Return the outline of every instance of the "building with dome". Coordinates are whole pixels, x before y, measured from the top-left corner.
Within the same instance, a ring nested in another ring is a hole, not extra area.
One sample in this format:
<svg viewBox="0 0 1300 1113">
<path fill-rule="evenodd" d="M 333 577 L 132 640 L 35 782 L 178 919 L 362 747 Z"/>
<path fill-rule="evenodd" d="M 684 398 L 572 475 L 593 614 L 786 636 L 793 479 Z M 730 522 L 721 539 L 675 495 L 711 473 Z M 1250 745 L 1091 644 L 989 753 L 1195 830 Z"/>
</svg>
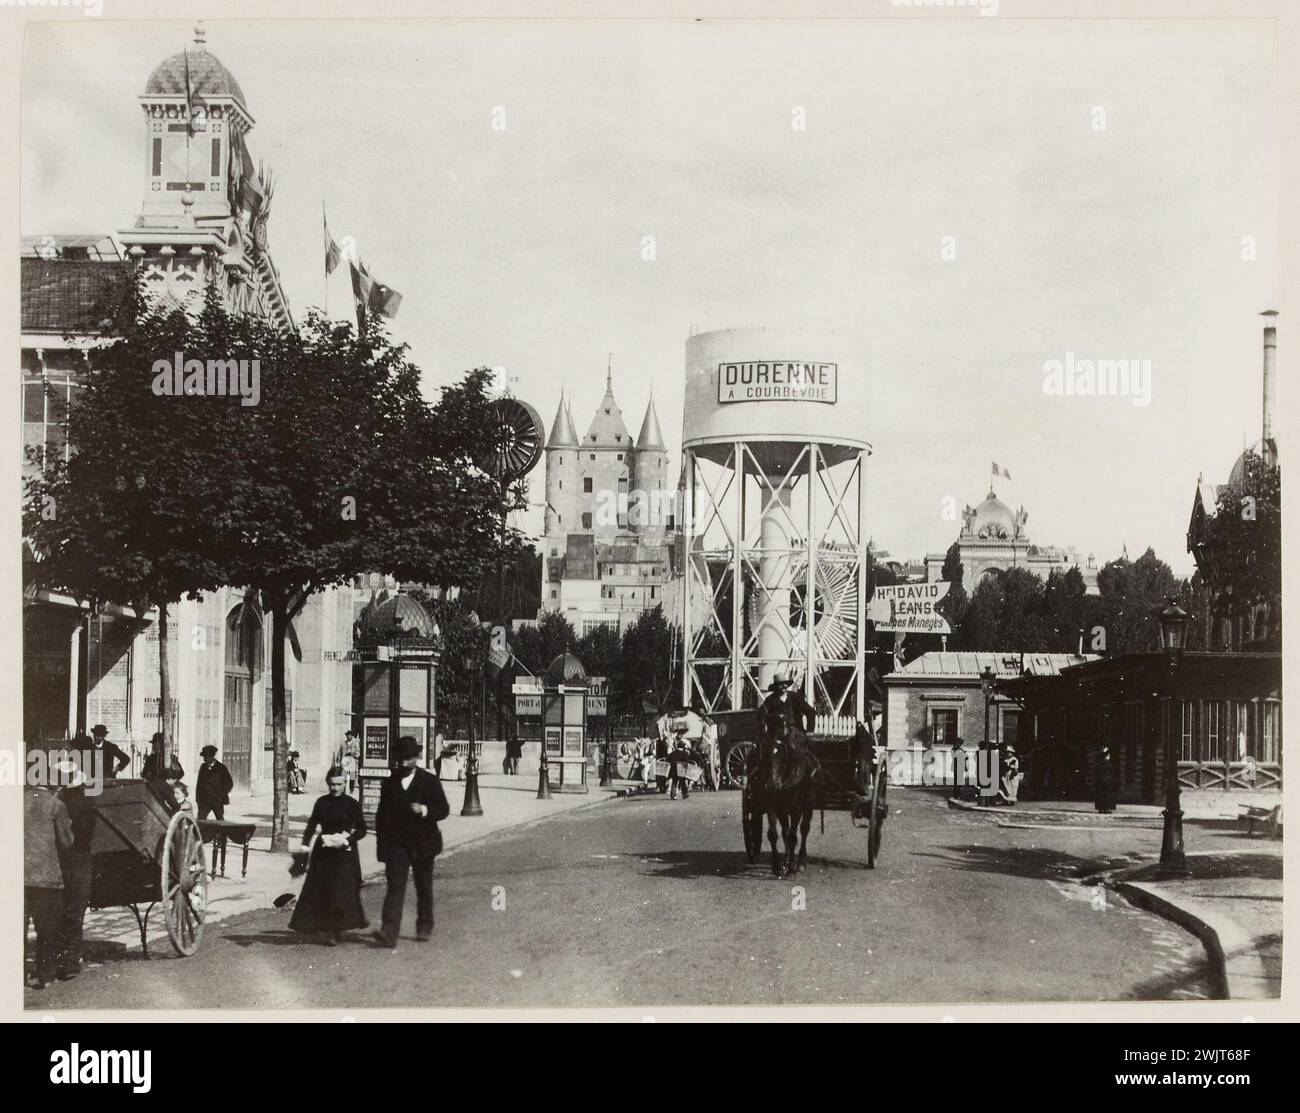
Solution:
<svg viewBox="0 0 1300 1113">
<path fill-rule="evenodd" d="M 137 213 L 116 236 L 24 236 L 21 257 L 21 362 L 24 447 L 68 454 L 59 404 L 75 401 L 131 268 L 143 277 L 147 295 L 198 310 L 207 286 L 215 282 L 231 312 L 259 315 L 282 327 L 292 327 L 292 317 L 267 240 L 273 185 L 255 166 L 247 143 L 255 118 L 238 80 L 207 47 L 201 25 L 190 44 L 153 67 L 138 98 L 144 126 L 142 196 Z M 181 766 L 194 771 L 202 745 L 216 745 L 240 792 L 269 793 L 273 771 L 270 674 L 271 624 L 253 594 L 227 587 L 173 605 L 166 648 L 160 647 L 155 613 L 106 604 L 91 613 L 67 595 L 33 590 L 25 594 L 23 616 L 24 738 L 30 745 L 59 740 L 103 722 L 113 741 L 134 756 L 136 775 L 152 734 L 168 716 Z M 353 624 L 369 592 L 359 583 L 313 596 L 292 620 L 285 659 L 289 741 L 314 777 L 326 770 L 351 721 Z M 165 650 L 172 676 L 171 706 L 160 707 L 158 665 Z M 86 177 L 95 169 L 70 162 L 59 172 Z M 41 465 L 25 460 L 25 475 Z"/>
<path fill-rule="evenodd" d="M 1236 459 L 1224 484 L 1207 483 L 1202 475 L 1198 477 L 1187 535 L 1187 549 L 1192 555 L 1210 593 L 1211 613 L 1199 618 L 1204 622 L 1211 648 L 1233 651 L 1280 648 L 1281 598 L 1240 605 L 1233 598 L 1223 554 L 1219 553 L 1210 538 L 1209 523 L 1217 514 L 1220 500 L 1224 495 L 1241 488 L 1246 478 L 1247 461 L 1252 455 L 1268 468 L 1280 468 L 1275 422 L 1277 378 L 1276 351 L 1277 311 L 1264 311 L 1261 437 L 1243 451 Z"/>
<path fill-rule="evenodd" d="M 545 448 L 545 483 L 546 499 L 541 600 L 541 611 L 563 613 L 580 636 L 603 624 L 621 633 L 642 613 L 664 604 L 664 590 L 674 570 L 677 535 L 676 484 L 670 480 L 669 459 L 653 398 L 649 399 L 637 437 L 631 436 L 613 393 L 611 370 L 607 370 L 606 392 L 584 435 L 579 436 L 566 398 L 561 398 Z"/>
<path fill-rule="evenodd" d="M 973 594 L 981 579 L 992 571 L 1024 567 L 1045 581 L 1052 570 L 1062 573 L 1076 567 L 1082 575 L 1088 594 L 1098 594 L 1096 556 L 1090 553 L 1082 566 L 1075 549 L 1031 544 L 1027 530 L 1028 513 L 1022 507 L 1013 512 L 990 487 L 988 494 L 978 505 L 964 507 L 962 528 L 956 540 L 963 569 L 963 586 L 968 595 Z M 930 553 L 925 556 L 925 578 L 928 583 L 941 580 L 946 553 Z"/>
</svg>

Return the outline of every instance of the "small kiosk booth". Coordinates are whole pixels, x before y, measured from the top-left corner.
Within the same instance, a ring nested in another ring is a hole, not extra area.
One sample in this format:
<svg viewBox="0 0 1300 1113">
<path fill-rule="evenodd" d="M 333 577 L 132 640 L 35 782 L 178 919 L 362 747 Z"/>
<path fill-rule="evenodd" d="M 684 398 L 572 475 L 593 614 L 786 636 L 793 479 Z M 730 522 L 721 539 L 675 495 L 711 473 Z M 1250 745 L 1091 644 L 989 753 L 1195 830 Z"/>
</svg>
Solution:
<svg viewBox="0 0 1300 1113">
<path fill-rule="evenodd" d="M 547 770 L 548 784 L 553 791 L 573 793 L 588 793 L 588 760 L 586 749 L 587 721 L 589 693 L 588 678 L 584 667 L 576 656 L 566 652 L 556 657 L 544 674 L 542 698 L 543 762 Z"/>
<path fill-rule="evenodd" d="M 398 737 L 411 734 L 420 745 L 421 764 L 430 767 L 436 757 L 433 741 L 436 733 L 436 674 L 439 640 L 437 627 L 419 602 L 403 593 L 366 607 L 358 620 L 354 638 L 360 659 L 353 667 L 353 728 L 360 738 L 361 752 L 358 772 L 362 810 L 368 822 L 375 816 L 384 779 L 390 775 L 391 750 Z"/>
</svg>

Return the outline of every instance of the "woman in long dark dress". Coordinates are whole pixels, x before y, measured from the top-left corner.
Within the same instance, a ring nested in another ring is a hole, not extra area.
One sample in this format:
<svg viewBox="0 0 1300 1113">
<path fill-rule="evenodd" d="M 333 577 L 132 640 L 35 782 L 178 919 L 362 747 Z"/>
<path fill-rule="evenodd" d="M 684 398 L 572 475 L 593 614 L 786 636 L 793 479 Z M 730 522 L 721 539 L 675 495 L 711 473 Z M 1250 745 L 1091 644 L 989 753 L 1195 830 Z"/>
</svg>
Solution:
<svg viewBox="0 0 1300 1113">
<path fill-rule="evenodd" d="M 337 945 L 343 931 L 367 928 L 368 924 L 360 899 L 362 877 L 356 843 L 368 833 L 359 801 L 346 794 L 346 776 L 341 768 L 333 767 L 326 776 L 329 793 L 316 801 L 303 837 L 304 849 L 317 834 L 315 845 L 311 848 L 308 869 L 289 927 L 301 933 L 319 935 L 326 946 Z"/>
</svg>

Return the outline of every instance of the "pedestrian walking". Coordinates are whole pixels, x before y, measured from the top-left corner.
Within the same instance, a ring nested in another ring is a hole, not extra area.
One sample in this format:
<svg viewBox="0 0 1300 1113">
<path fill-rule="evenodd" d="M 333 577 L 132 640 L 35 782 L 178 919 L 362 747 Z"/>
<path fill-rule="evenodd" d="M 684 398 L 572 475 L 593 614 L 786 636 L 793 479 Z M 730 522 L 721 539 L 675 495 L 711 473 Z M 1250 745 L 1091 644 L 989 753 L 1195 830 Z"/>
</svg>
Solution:
<svg viewBox="0 0 1300 1113">
<path fill-rule="evenodd" d="M 357 789 L 361 749 L 359 739 L 354 731 L 347 730 L 341 750 L 341 760 L 337 763 L 342 769 L 347 793 L 352 795 Z"/>
<path fill-rule="evenodd" d="M 415 737 L 407 735 L 396 740 L 393 757 L 396 766 L 382 784 L 375 824 L 378 860 L 385 865 L 387 889 L 382 911 L 382 926 L 373 935 L 384 947 L 395 948 L 398 940 L 408 876 L 413 877 L 417 900 L 416 935 L 418 941 L 428 941 L 434 929 L 433 880 L 434 860 L 443 847 L 438 823 L 449 815 L 449 806 L 438 778 L 418 766 L 420 747 Z"/>
<path fill-rule="evenodd" d="M 29 981 L 31 988 L 42 989 L 59 974 L 59 963 L 64 937 L 63 887 L 63 861 L 72 851 L 73 833 L 67 809 L 51 787 L 24 786 L 24 894 L 25 916 L 32 921 L 36 936 L 35 969 Z"/>
<path fill-rule="evenodd" d="M 58 962 L 58 976 L 62 979 L 74 978 L 81 970 L 83 947 L 84 919 L 90 902 L 93 873 L 91 847 L 96 819 L 95 806 L 85 796 L 86 778 L 75 761 L 66 759 L 57 766 L 61 775 L 60 782 L 65 786 L 58 795 L 67 812 L 72 832 L 72 845 L 61 861 L 64 883 L 62 894 L 63 910 L 62 936 Z"/>
<path fill-rule="evenodd" d="M 1094 775 L 1095 803 L 1096 811 L 1102 814 L 1109 814 L 1116 809 L 1116 778 L 1109 745 L 1101 745 L 1097 752 Z"/>
<path fill-rule="evenodd" d="M 318 935 L 325 946 L 338 945 L 343 931 L 363 929 L 369 926 L 360 899 L 362 880 L 357 843 L 368 833 L 360 803 L 346 792 L 346 781 L 343 768 L 335 766 L 327 774 L 327 794 L 317 798 L 303 835 L 301 853 L 308 856 L 307 872 L 288 927 L 295 932 Z"/>
<path fill-rule="evenodd" d="M 514 775 L 518 773 L 519 762 L 522 755 L 522 742 L 516 734 L 506 742 L 505 772 L 510 775 Z"/>
<path fill-rule="evenodd" d="M 689 798 L 690 781 L 683 775 L 685 768 L 696 764 L 686 737 L 687 727 L 684 725 L 678 728 L 673 748 L 668 759 L 670 766 L 670 786 L 669 799 L 676 800 L 679 786 L 684 800 Z"/>
<path fill-rule="evenodd" d="M 200 821 L 212 814 L 218 821 L 224 821 L 224 807 L 229 804 L 229 794 L 233 787 L 233 778 L 225 765 L 216 759 L 218 749 L 210 744 L 203 747 L 200 752 L 203 762 L 196 777 L 195 798 Z"/>
</svg>

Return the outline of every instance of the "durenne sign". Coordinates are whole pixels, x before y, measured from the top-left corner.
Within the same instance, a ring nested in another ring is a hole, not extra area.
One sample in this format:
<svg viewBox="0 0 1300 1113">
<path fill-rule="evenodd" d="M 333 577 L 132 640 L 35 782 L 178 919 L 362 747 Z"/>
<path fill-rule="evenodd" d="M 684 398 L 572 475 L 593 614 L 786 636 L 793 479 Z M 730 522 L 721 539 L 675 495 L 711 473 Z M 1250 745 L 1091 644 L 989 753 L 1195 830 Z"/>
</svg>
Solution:
<svg viewBox="0 0 1300 1113">
<path fill-rule="evenodd" d="M 722 403 L 755 401 L 806 401 L 833 404 L 837 401 L 837 364 L 799 361 L 773 360 L 719 363 L 718 372 L 718 401 Z"/>
</svg>

